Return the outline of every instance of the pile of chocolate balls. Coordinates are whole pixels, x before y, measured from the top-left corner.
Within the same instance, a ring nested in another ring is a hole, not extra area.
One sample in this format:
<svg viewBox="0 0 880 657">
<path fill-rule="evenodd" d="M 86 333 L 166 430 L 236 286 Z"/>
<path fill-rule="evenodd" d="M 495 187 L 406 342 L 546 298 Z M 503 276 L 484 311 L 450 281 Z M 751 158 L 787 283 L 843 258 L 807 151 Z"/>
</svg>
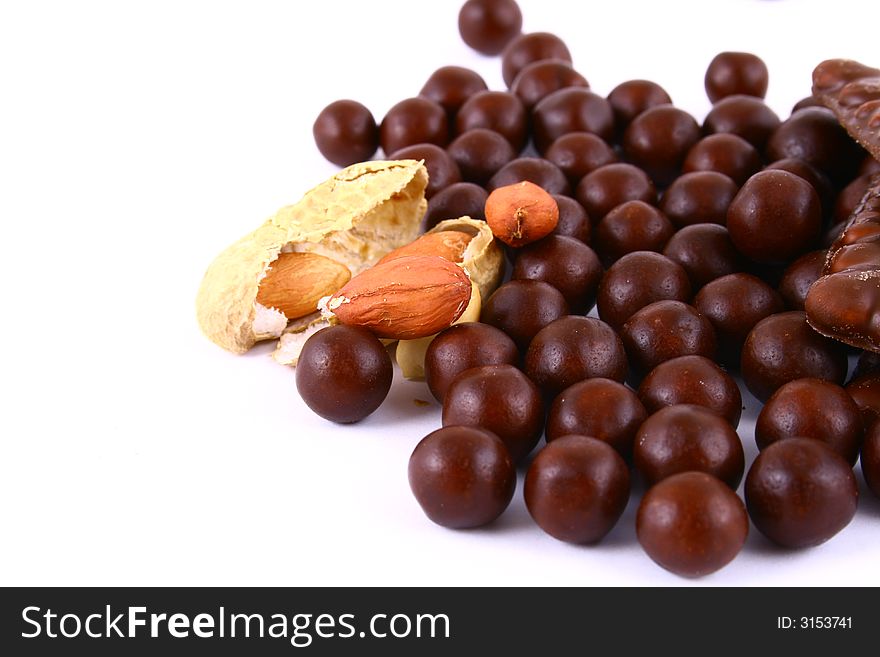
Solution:
<svg viewBox="0 0 880 657">
<path fill-rule="evenodd" d="M 555 196 L 560 223 L 551 235 L 518 249 L 507 248 L 509 277 L 483 305 L 481 322 L 456 325 L 438 334 L 428 349 L 425 366 L 427 386 L 443 407 L 441 428 L 422 439 L 410 457 L 410 488 L 431 521 L 455 529 L 489 524 L 505 510 L 514 494 L 517 464 L 526 463 L 543 434 L 547 442 L 528 463 L 524 489 L 526 506 L 539 527 L 562 542 L 595 543 L 611 531 L 627 504 L 634 475 L 647 485 L 637 513 L 637 538 L 653 561 L 685 577 L 706 575 L 728 564 L 741 550 L 751 524 L 771 540 L 788 548 L 814 547 L 840 532 L 855 515 L 859 489 L 852 469 L 858 458 L 870 489 L 880 496 L 880 358 L 866 351 L 848 384 L 848 347 L 814 332 L 805 320 L 804 297 L 823 266 L 825 251 L 880 166 L 849 136 L 832 114 L 807 96 L 784 121 L 764 103 L 769 71 L 753 53 L 724 52 L 713 58 L 705 74 L 705 89 L 714 105 L 701 125 L 655 82 L 629 79 L 601 97 L 573 67 L 569 48 L 553 33 L 522 33 L 522 13 L 514 0 L 467 0 L 459 13 L 460 36 L 477 52 L 500 56 L 506 91 L 492 91 L 473 70 L 450 65 L 431 73 L 418 95 L 395 104 L 378 125 L 368 108 L 350 99 L 333 102 L 315 120 L 314 137 L 323 156 L 341 166 L 373 158 L 380 147 L 387 159 L 423 159 L 430 178 L 424 227 L 465 215 L 482 220 L 488 192 L 526 179 Z M 321 331 L 306 343 L 296 377 L 306 385 L 326 384 L 356 407 L 329 419 L 351 421 L 376 410 L 391 384 L 391 361 L 378 339 L 361 329 L 340 326 Z M 763 403 L 754 437 L 761 451 L 745 477 L 745 503 L 736 493 L 747 466 L 737 428 L 742 408 L 741 391 L 730 372 L 739 372 L 748 390 Z M 310 367 L 330 355 L 339 368 Z"/>
</svg>

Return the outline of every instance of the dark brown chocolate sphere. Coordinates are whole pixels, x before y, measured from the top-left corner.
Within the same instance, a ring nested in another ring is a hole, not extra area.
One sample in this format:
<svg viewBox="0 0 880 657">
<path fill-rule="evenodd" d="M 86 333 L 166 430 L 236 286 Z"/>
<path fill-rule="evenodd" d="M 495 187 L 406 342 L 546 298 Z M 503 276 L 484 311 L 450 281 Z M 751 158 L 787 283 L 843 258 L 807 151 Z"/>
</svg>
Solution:
<svg viewBox="0 0 880 657">
<path fill-rule="evenodd" d="M 533 337 L 543 328 L 555 320 L 570 313 L 563 294 L 548 283 L 528 280 L 508 281 L 499 287 L 483 305 L 481 316 L 482 321 L 500 329 L 512 338 L 522 352 L 526 350 Z"/>
<path fill-rule="evenodd" d="M 373 115 L 364 105 L 352 100 L 339 100 L 330 104 L 320 112 L 313 126 L 313 135 L 318 149 L 327 160 L 342 167 L 370 159 L 377 150 L 379 143 L 379 131 Z"/>
<path fill-rule="evenodd" d="M 621 329 L 621 337 L 631 365 L 638 371 L 646 373 L 665 361 L 685 355 L 699 355 L 714 359 L 716 348 L 716 337 L 711 323 L 690 305 L 674 300 L 656 301 L 639 310 L 628 319 Z"/>
<path fill-rule="evenodd" d="M 451 120 L 466 100 L 475 93 L 487 90 L 487 85 L 481 76 L 473 70 L 458 66 L 443 66 L 432 73 L 420 91 L 419 96 L 429 99 L 443 106 Z"/>
<path fill-rule="evenodd" d="M 820 201 L 813 187 L 802 178 L 783 170 L 765 170 L 754 175 L 743 185 L 729 207 L 727 217 L 727 225 L 732 241 L 739 251 L 756 262 L 767 264 L 779 264 L 793 260 L 817 243 L 821 229 L 822 213 Z"/>
<path fill-rule="evenodd" d="M 782 300 L 772 287 L 753 275 L 744 273 L 735 273 L 714 280 L 706 284 L 695 297 L 693 306 L 713 324 L 718 342 L 718 350 L 717 355 L 720 362 L 728 366 L 739 368 L 742 347 L 749 333 L 758 322 L 774 314 L 783 312 L 784 308 Z"/>
<path fill-rule="evenodd" d="M 629 470 L 623 458 L 608 444 L 591 437 L 573 435 L 559 438 L 542 449 L 532 462 L 525 477 L 524 498 L 529 513 L 542 530 L 559 540 L 580 544 L 597 542 L 610 532 L 621 516 L 629 500 L 630 490 Z"/>
<path fill-rule="evenodd" d="M 661 252 L 676 230 L 665 214 L 655 207 L 641 201 L 629 201 L 612 209 L 599 223 L 596 230 L 595 246 L 602 260 L 608 266 L 626 254 L 638 251 L 648 251 Z"/>
<path fill-rule="evenodd" d="M 745 484 L 745 497 L 749 515 L 756 528 L 773 542 L 788 548 L 803 548 L 821 544 L 842 530 L 854 516 L 858 501 L 858 488 L 850 465 L 839 455 L 820 441 L 804 438 L 789 438 L 772 444 L 758 455 L 748 473 Z"/>
<path fill-rule="evenodd" d="M 839 223 L 847 221 L 861 200 L 873 178 L 873 174 L 865 174 L 854 179 L 841 190 L 835 201 L 832 216 L 832 223 Z"/>
<path fill-rule="evenodd" d="M 649 109 L 658 105 L 672 104 L 672 100 L 666 91 L 659 85 L 651 81 L 635 79 L 621 83 L 610 92 L 608 100 L 613 109 L 618 129 L 621 133 L 636 116 Z"/>
<path fill-rule="evenodd" d="M 491 431 L 500 438 L 508 450 L 514 462 L 522 460 L 534 448 L 542 434 L 545 414 L 543 401 L 539 390 L 529 378 L 513 365 L 500 364 L 482 366 L 465 370 L 457 376 L 448 387 L 443 403 L 442 421 L 444 426 L 459 425 L 479 427 Z"/>
<path fill-rule="evenodd" d="M 555 165 L 545 159 L 532 157 L 521 157 L 511 161 L 494 174 L 485 187 L 490 191 L 524 181 L 529 181 L 540 187 L 550 194 L 570 196 L 571 190 L 567 178 Z"/>
<path fill-rule="evenodd" d="M 499 170 L 516 157 L 516 152 L 510 142 L 497 132 L 483 128 L 476 128 L 459 135 L 449 146 L 447 150 L 450 156 L 458 166 L 463 178 L 467 181 L 483 185 Z"/>
<path fill-rule="evenodd" d="M 647 417 L 647 413 L 634 392 L 619 382 L 603 378 L 593 378 L 573 384 L 558 395 L 551 406 L 547 421 L 546 438 L 549 442 L 566 435 L 573 434 L 591 436 L 610 444 L 625 458 L 629 458 L 636 432 Z"/>
<path fill-rule="evenodd" d="M 869 427 L 880 418 L 880 372 L 872 372 L 855 377 L 846 385 L 846 390 L 861 411 L 864 427 Z"/>
<path fill-rule="evenodd" d="M 796 379 L 814 377 L 840 384 L 844 382 L 847 371 L 846 347 L 840 343 L 821 336 L 807 324 L 805 313 L 800 311 L 791 311 L 772 315 L 760 321 L 748 335 L 743 347 L 741 359 L 741 373 L 747 388 L 758 400 L 765 401 L 781 386 Z"/>
<path fill-rule="evenodd" d="M 739 437 L 733 427 L 720 416 L 699 405 L 680 404 L 663 408 L 652 415 L 642 424 L 636 436 L 633 453 L 634 464 L 649 486 L 678 473 L 696 471 L 713 475 L 735 490 L 742 479 L 745 463 L 743 447 Z"/>
<path fill-rule="evenodd" d="M 755 438 L 759 449 L 765 449 L 771 444 L 784 439 L 796 437 L 817 439 L 825 443 L 853 465 L 858 457 L 864 430 L 861 413 L 855 402 L 842 386 L 812 377 L 791 381 L 780 387 L 768 400 L 758 416 L 755 428 Z"/>
<path fill-rule="evenodd" d="M 518 74 L 531 63 L 543 60 L 559 60 L 570 63 L 572 62 L 571 54 L 563 41 L 558 37 L 552 34 L 544 32 L 536 32 L 518 35 L 506 47 L 502 55 L 502 76 L 505 84 L 510 88 Z"/>
<path fill-rule="evenodd" d="M 551 93 L 535 105 L 532 112 L 532 128 L 535 145 L 540 152 L 545 152 L 554 141 L 563 135 L 574 132 L 586 132 L 595 134 L 607 142 L 614 138 L 614 118 L 613 111 L 607 100 L 583 87 L 569 87 Z"/>
<path fill-rule="evenodd" d="M 445 109 L 437 103 L 425 98 L 417 97 L 403 100 L 392 107 L 386 114 L 380 126 L 380 143 L 385 154 L 389 154 L 411 145 L 429 143 L 445 147 L 449 140 L 449 125 Z"/>
<path fill-rule="evenodd" d="M 780 124 L 780 118 L 760 99 L 755 97 L 742 95 L 734 95 L 725 98 L 716 103 L 704 119 L 703 130 L 705 134 L 726 133 L 736 134 L 750 143 L 757 149 L 762 152 L 769 138 Z"/>
<path fill-rule="evenodd" d="M 787 267 L 778 286 L 778 291 L 789 310 L 804 310 L 805 299 L 811 285 L 821 276 L 827 253 L 826 251 L 821 250 L 808 253 L 800 257 Z"/>
<path fill-rule="evenodd" d="M 834 202 L 834 190 L 829 177 L 812 165 L 802 160 L 794 158 L 786 158 L 769 163 L 764 169 L 777 169 L 787 171 L 799 176 L 812 185 L 818 195 L 823 208 L 823 215 L 827 215 Z"/>
<path fill-rule="evenodd" d="M 541 60 L 532 63 L 523 68 L 513 81 L 510 91 L 518 96 L 529 112 L 541 99 L 560 89 L 571 87 L 581 87 L 588 88 L 589 84 L 583 76 L 572 68 L 571 64 L 565 61 L 557 60 Z"/>
<path fill-rule="evenodd" d="M 860 461 L 863 475 L 868 486 L 875 496 L 880 497 L 880 421 L 875 421 L 869 428 L 866 434 L 864 442 L 862 446 Z"/>
<path fill-rule="evenodd" d="M 820 100 L 814 96 L 810 95 L 803 98 L 795 103 L 792 108 L 791 113 L 792 114 L 801 109 L 808 107 L 825 107 Z"/>
<path fill-rule="evenodd" d="M 699 171 L 684 174 L 673 181 L 664 193 L 659 206 L 676 228 L 694 224 L 709 223 L 725 225 L 729 206 L 738 192 L 737 184 L 726 175 L 713 171 Z"/>
<path fill-rule="evenodd" d="M 556 320 L 539 331 L 531 342 L 525 356 L 525 372 L 540 388 L 548 398 L 552 398 L 573 384 L 590 378 L 604 378 L 624 382 L 628 369 L 626 354 L 619 336 L 609 325 L 593 317 L 567 316 Z"/>
<path fill-rule="evenodd" d="M 556 235 L 549 236 L 525 246 L 516 253 L 512 274 L 513 280 L 532 280 L 543 281 L 552 285 L 563 294 L 572 313 L 586 313 L 595 305 L 596 292 L 604 271 L 598 257 L 591 248 L 575 238 Z"/>
<path fill-rule="evenodd" d="M 651 252 L 635 252 L 623 256 L 607 270 L 600 283 L 597 298 L 598 316 L 615 328 L 619 328 L 637 311 L 653 302 L 668 299 L 683 301 L 689 301 L 691 297 L 691 285 L 686 272 L 680 265 L 659 254 Z"/>
<path fill-rule="evenodd" d="M 426 351 L 424 365 L 426 382 L 432 394 L 439 402 L 443 403 L 447 390 L 454 379 L 465 370 L 486 365 L 510 364 L 515 366 L 519 361 L 519 353 L 513 341 L 502 331 L 490 325 L 477 322 L 469 322 L 455 325 L 439 333 L 431 342 Z"/>
<path fill-rule="evenodd" d="M 416 499 L 429 519 L 442 526 L 457 529 L 479 527 L 494 521 L 508 506 L 515 490 L 516 476 L 514 464 L 503 442 L 491 432 L 475 427 L 447 426 L 430 433 L 417 445 L 409 460 L 408 473 L 410 487 Z"/>
<path fill-rule="evenodd" d="M 852 179 L 861 161 L 861 147 L 853 140 L 839 123 L 833 113 L 824 108 L 808 107 L 795 113 L 774 131 L 767 144 L 766 154 L 770 161 L 786 158 L 798 158 L 813 165 L 828 175 L 835 184 L 840 186 Z"/>
<path fill-rule="evenodd" d="M 631 200 L 638 200 L 654 205 L 657 200 L 657 193 L 654 184 L 645 172 L 631 164 L 621 163 L 612 163 L 598 168 L 586 175 L 577 186 L 575 197 L 585 209 L 592 220 L 597 222 L 618 205 Z"/>
<path fill-rule="evenodd" d="M 525 145 L 528 134 L 528 119 L 525 108 L 517 97 L 506 91 L 479 91 L 465 101 L 455 118 L 455 132 L 459 135 L 476 128 L 484 128 L 495 131 L 508 141 L 515 151 L 520 152 Z"/>
<path fill-rule="evenodd" d="M 705 88 L 710 101 L 714 103 L 726 97 L 738 94 L 764 98 L 768 87 L 769 75 L 766 64 L 757 56 L 751 53 L 743 52 L 721 52 L 713 58 L 708 67 L 704 79 Z"/>
<path fill-rule="evenodd" d="M 592 232 L 590 220 L 584 208 L 577 201 L 570 197 L 554 194 L 553 197 L 559 207 L 559 217 L 557 225 L 552 234 L 573 237 L 589 245 L 591 242 Z"/>
<path fill-rule="evenodd" d="M 699 577 L 715 572 L 732 561 L 741 550 L 748 536 L 749 522 L 743 502 L 726 484 L 711 475 L 701 472 L 685 472 L 668 477 L 647 491 L 637 511 L 636 527 L 638 540 L 649 557 L 662 567 L 676 574 L 688 577 Z"/>
<path fill-rule="evenodd" d="M 522 23 L 522 13 L 515 0 L 467 0 L 460 10 L 458 20 L 459 32 L 464 42 L 473 49 L 486 55 L 498 55 L 517 36 L 521 33 Z"/>
<path fill-rule="evenodd" d="M 619 161 L 612 147 L 596 135 L 585 132 L 573 132 L 561 136 L 553 142 L 544 154 L 545 158 L 556 165 L 568 178 L 572 185 L 576 185 L 585 175 L 602 166 Z"/>
<path fill-rule="evenodd" d="M 485 220 L 485 204 L 489 194 L 479 185 L 466 182 L 458 182 L 450 185 L 430 198 L 422 226 L 424 231 L 429 230 L 441 221 L 467 216 L 473 219 Z"/>
<path fill-rule="evenodd" d="M 437 193 L 449 186 L 462 180 L 458 166 L 445 150 L 434 144 L 415 144 L 396 151 L 387 157 L 391 160 L 424 160 L 429 179 L 425 192 L 426 199 L 430 199 Z"/>
<path fill-rule="evenodd" d="M 525 146 L 527 138 L 527 116 L 526 111 L 518 97 L 511 93 L 498 91 L 482 91 L 471 96 L 460 108 L 456 118 L 456 134 L 460 135 L 470 130 L 481 128 L 492 130 L 500 134 L 508 140 L 515 151 L 519 152 Z"/>
<path fill-rule="evenodd" d="M 757 149 L 744 139 L 734 134 L 728 133 L 720 133 L 706 136 L 695 144 L 687 153 L 682 168 L 683 172 L 708 171 L 713 171 L 724 174 L 734 181 L 736 185 L 741 185 L 750 177 L 761 169 L 762 161 Z"/>
<path fill-rule="evenodd" d="M 655 367 L 644 379 L 638 389 L 638 396 L 649 413 L 653 413 L 665 407 L 681 404 L 696 405 L 715 413 L 727 421 L 734 429 L 739 425 L 742 409 L 742 398 L 739 388 L 734 379 L 711 360 L 705 357 L 696 355 L 688 355 L 668 360 Z"/>
<path fill-rule="evenodd" d="M 692 282 L 692 289 L 697 290 L 713 280 L 743 270 L 745 261 L 736 249 L 729 236 L 728 229 L 720 225 L 709 223 L 702 223 L 687 226 L 678 231 L 668 242 L 663 252 L 664 255 L 684 268 Z"/>
<path fill-rule="evenodd" d="M 391 385 L 393 371 L 389 355 L 378 338 L 364 328 L 342 325 L 321 329 L 311 336 L 303 346 L 295 372 L 297 390 L 310 409 L 325 419 L 339 423 L 351 423 L 364 419 L 379 407 L 386 397 Z"/>
<path fill-rule="evenodd" d="M 692 116 L 686 112 L 671 105 L 663 105 L 650 108 L 633 119 L 624 133 L 622 143 L 624 151 L 628 159 L 645 170 L 658 185 L 665 186 L 672 182 L 679 174 L 686 155 L 691 148 L 700 138 L 700 127 Z"/>
</svg>

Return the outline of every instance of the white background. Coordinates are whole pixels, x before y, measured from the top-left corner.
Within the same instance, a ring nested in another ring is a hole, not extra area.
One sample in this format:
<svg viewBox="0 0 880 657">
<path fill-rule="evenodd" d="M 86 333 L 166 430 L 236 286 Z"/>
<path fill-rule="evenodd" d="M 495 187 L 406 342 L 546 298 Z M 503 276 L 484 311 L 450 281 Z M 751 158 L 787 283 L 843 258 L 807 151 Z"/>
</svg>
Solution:
<svg viewBox="0 0 880 657">
<path fill-rule="evenodd" d="M 417 407 L 412 399 L 431 399 L 424 384 L 396 381 L 382 409 L 357 426 L 335 426 L 311 414 L 297 397 L 292 370 L 273 364 L 268 344 L 243 357 L 226 354 L 199 334 L 192 304 L 203 270 L 220 250 L 335 171 L 312 145 L 311 123 L 324 104 L 341 97 L 358 98 L 380 118 L 395 101 L 415 94 L 435 67 L 453 63 L 476 68 L 493 88 L 501 88 L 500 59 L 477 56 L 459 40 L 456 2 L 334 0 L 329 2 L 4 2 L 0 7 L 0 255 L 3 343 L 0 478 L 0 583 L 122 585 L 469 585 L 673 585 L 693 583 L 664 572 L 645 556 L 634 538 L 635 497 L 615 531 L 598 547 L 569 546 L 546 536 L 532 523 L 521 500 L 521 483 L 510 509 L 490 528 L 459 533 L 428 522 L 408 491 L 407 457 L 420 438 L 440 424 L 439 407 Z M 521 0 L 527 31 L 554 30 L 570 45 L 575 65 L 602 96 L 623 80 L 640 76 L 660 82 L 678 104 L 702 119 L 709 107 L 702 88 L 705 66 L 720 49 L 754 50 L 770 68 L 769 104 L 783 117 L 809 91 L 811 70 L 823 58 L 845 56 L 877 65 L 876 3 L 836 1 L 582 2 Z M 721 585 L 880 584 L 880 503 L 863 490 L 857 519 L 839 536 L 820 548 L 791 552 L 775 549 L 753 529 L 745 550 L 729 567 L 697 583 Z M 740 427 L 749 462 L 754 454 L 751 407 Z M 858 5 L 864 13 L 855 28 L 846 25 Z"/>
</svg>

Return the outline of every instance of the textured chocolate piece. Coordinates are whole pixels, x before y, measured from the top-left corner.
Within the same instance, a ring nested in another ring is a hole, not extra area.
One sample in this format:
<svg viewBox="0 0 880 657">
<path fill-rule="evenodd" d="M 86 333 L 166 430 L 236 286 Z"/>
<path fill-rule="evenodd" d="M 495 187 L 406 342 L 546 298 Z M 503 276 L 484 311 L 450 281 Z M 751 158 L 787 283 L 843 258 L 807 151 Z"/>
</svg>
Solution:
<svg viewBox="0 0 880 657">
<path fill-rule="evenodd" d="M 844 230 L 830 247 L 823 271 L 824 275 L 813 284 L 806 298 L 805 307 L 810 325 L 822 334 L 863 349 L 880 353 L 880 174 L 874 176 L 864 197 L 855 210 Z"/>
<path fill-rule="evenodd" d="M 880 69 L 869 67 L 851 60 L 841 59 L 831 59 L 823 62 L 816 67 L 813 73 L 813 94 L 827 107 L 833 110 L 841 124 L 853 138 L 870 152 L 876 159 L 880 160 Z"/>
</svg>

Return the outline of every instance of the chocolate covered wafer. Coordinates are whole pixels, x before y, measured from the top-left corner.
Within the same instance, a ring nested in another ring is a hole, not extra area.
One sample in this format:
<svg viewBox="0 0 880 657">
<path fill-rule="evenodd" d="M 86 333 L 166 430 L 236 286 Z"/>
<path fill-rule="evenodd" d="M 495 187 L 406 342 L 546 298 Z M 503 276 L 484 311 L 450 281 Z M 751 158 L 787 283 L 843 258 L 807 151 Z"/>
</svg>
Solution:
<svg viewBox="0 0 880 657">
<path fill-rule="evenodd" d="M 871 153 L 875 159 L 880 160 L 880 69 L 869 67 L 852 60 L 842 59 L 831 59 L 823 62 L 816 67 L 813 73 L 813 95 L 834 112 L 841 124 L 853 138 Z"/>
<path fill-rule="evenodd" d="M 845 228 L 829 250 L 822 276 L 811 287 L 806 299 L 805 308 L 810 325 L 820 333 L 857 347 L 880 353 L 880 173 L 873 177 L 866 193 L 854 211 Z"/>
</svg>

